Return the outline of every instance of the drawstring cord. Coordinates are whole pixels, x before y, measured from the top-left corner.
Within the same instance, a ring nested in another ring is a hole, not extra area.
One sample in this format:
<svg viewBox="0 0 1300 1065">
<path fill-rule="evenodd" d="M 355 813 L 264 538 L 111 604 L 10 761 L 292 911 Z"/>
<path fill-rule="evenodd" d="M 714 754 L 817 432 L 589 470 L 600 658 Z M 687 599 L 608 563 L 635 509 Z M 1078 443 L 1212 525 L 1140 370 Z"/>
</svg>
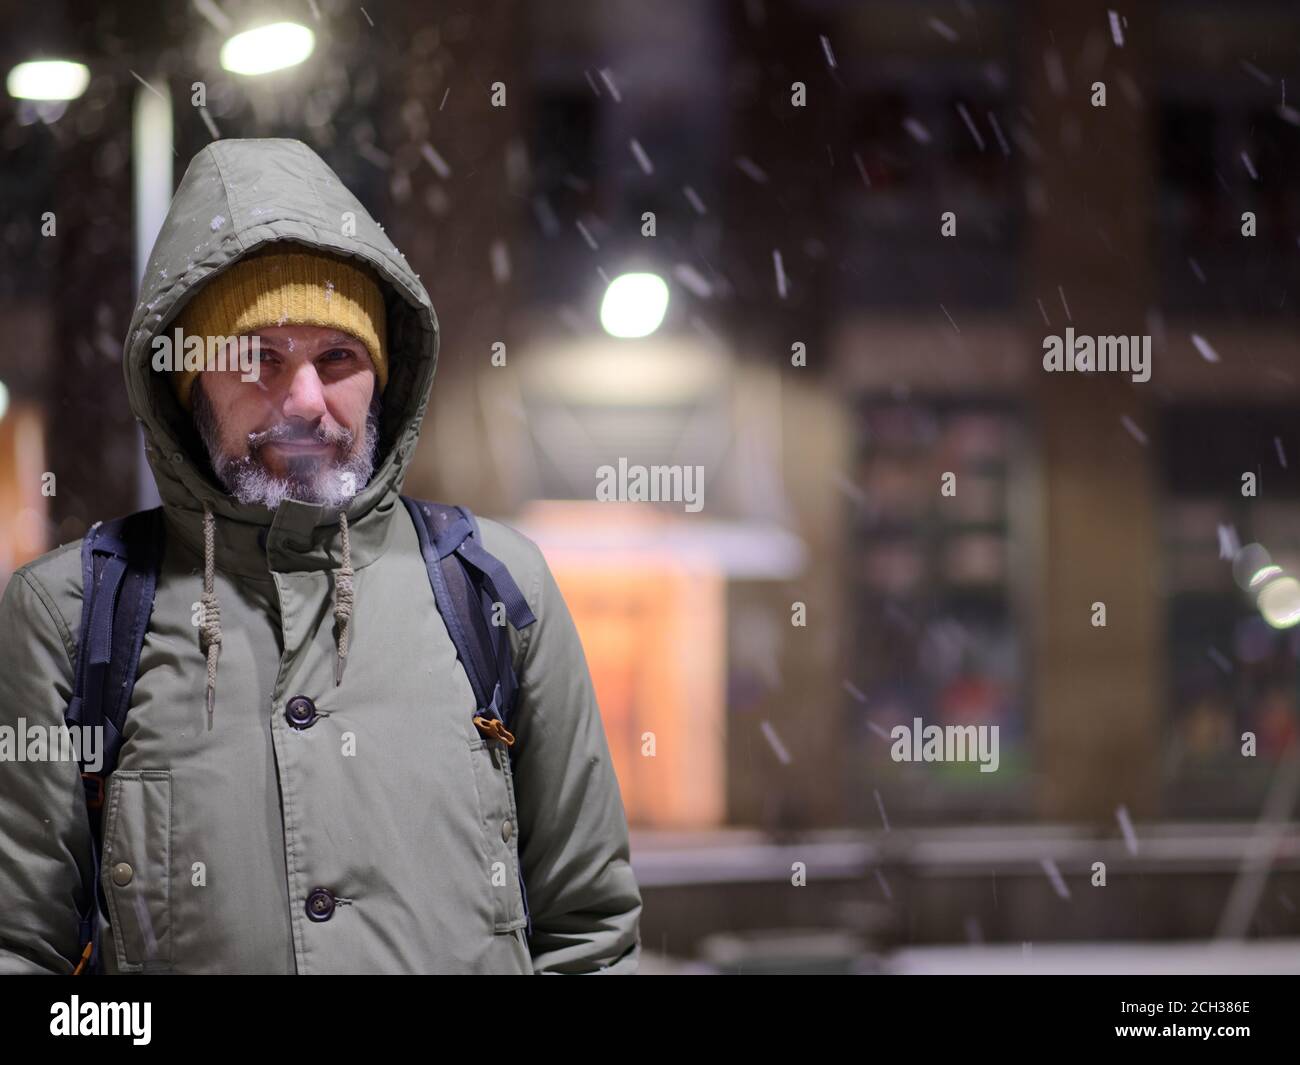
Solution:
<svg viewBox="0 0 1300 1065">
<path fill-rule="evenodd" d="M 342 541 L 342 566 L 336 571 L 335 580 L 336 655 L 335 686 L 340 684 L 348 653 L 350 637 L 350 624 L 354 603 L 353 569 L 351 563 L 350 538 L 346 512 L 340 511 L 339 516 Z"/>
<path fill-rule="evenodd" d="M 201 645 L 206 655 L 207 667 L 207 706 L 208 730 L 212 728 L 215 698 L 216 669 L 222 638 L 219 606 L 214 588 L 214 554 L 215 520 L 209 503 L 204 502 L 204 589 L 201 600 Z"/>
<path fill-rule="evenodd" d="M 206 657 L 208 730 L 212 728 L 214 713 L 217 663 L 222 641 L 220 611 L 215 589 L 215 519 L 209 503 L 204 502 L 204 573 L 201 603 L 201 647 Z M 346 513 L 340 510 L 339 517 L 342 545 L 342 564 L 335 572 L 334 588 L 336 629 L 336 655 L 335 684 L 340 685 L 350 645 L 350 625 L 355 602 L 354 573 L 351 560 L 350 534 Z"/>
</svg>

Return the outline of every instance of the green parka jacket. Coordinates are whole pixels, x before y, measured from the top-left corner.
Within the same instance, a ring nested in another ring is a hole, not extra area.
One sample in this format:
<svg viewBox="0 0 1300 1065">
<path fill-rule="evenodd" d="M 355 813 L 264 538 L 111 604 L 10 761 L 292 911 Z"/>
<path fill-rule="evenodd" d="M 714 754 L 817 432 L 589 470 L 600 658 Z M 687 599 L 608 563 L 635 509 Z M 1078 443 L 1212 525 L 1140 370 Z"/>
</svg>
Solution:
<svg viewBox="0 0 1300 1065">
<path fill-rule="evenodd" d="M 473 726 L 473 693 L 430 590 L 414 526 L 399 496 L 430 397 L 439 344 L 438 322 L 425 288 L 384 232 L 319 157 L 298 140 L 216 140 L 190 162 L 154 248 L 124 351 L 124 378 L 164 506 L 166 549 L 119 760 L 103 809 L 104 966 L 107 972 L 244 973 L 629 973 L 638 965 L 641 898 L 630 864 L 626 820 L 579 634 L 538 546 L 505 524 L 479 517 L 484 547 L 507 565 L 538 621 L 510 638 L 520 684 L 511 757 Z M 274 510 L 233 500 L 186 443 L 185 416 L 151 359 L 151 341 L 206 281 L 259 246 L 287 240 L 368 263 L 386 287 L 390 372 L 375 474 L 346 508 L 350 559 L 344 557 L 338 511 L 290 500 Z M 21 761 L 16 738 L 60 725 L 73 688 L 81 607 L 80 542 L 63 545 L 15 571 L 0 604 L 0 972 L 71 972 L 78 960 L 78 913 L 91 895 L 91 844 L 78 763 L 68 760 Z M 207 563 L 211 569 L 220 630 L 208 721 L 209 670 L 197 619 Z M 354 576 L 345 670 L 336 686 L 339 633 L 334 613 L 338 571 L 350 561 Z M 318 714 L 310 728 L 291 726 L 285 707 L 296 695 L 311 699 Z M 534 926 L 529 939 L 517 872 L 521 866 Z M 309 912 L 313 891 L 330 901 Z"/>
</svg>

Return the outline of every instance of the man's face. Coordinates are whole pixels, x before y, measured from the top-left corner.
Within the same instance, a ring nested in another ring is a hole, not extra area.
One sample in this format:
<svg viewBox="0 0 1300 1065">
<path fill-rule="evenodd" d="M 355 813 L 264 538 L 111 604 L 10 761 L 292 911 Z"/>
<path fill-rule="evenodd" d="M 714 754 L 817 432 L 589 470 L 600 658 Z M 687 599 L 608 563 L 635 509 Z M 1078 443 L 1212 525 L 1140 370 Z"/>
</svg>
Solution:
<svg viewBox="0 0 1300 1065">
<path fill-rule="evenodd" d="M 367 484 L 373 471 L 381 405 L 373 363 L 363 342 L 336 329 L 309 325 L 268 326 L 255 332 L 260 348 L 258 380 L 243 380 L 236 360 L 227 371 L 202 371 L 195 380 L 192 393 L 195 420 L 216 474 L 226 490 L 242 503 L 260 503 L 274 510 L 284 498 L 341 507 Z"/>
</svg>

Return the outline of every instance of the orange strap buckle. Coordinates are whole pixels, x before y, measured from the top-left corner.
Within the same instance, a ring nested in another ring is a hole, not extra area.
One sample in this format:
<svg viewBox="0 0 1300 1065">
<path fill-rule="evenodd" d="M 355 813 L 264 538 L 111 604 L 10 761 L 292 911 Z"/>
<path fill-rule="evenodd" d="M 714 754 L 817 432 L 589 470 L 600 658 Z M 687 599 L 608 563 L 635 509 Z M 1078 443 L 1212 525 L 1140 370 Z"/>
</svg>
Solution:
<svg viewBox="0 0 1300 1065">
<path fill-rule="evenodd" d="M 515 741 L 514 735 L 508 731 L 499 719 L 490 719 L 480 716 L 473 717 L 474 724 L 485 734 L 502 741 L 508 746 L 512 746 Z"/>
</svg>

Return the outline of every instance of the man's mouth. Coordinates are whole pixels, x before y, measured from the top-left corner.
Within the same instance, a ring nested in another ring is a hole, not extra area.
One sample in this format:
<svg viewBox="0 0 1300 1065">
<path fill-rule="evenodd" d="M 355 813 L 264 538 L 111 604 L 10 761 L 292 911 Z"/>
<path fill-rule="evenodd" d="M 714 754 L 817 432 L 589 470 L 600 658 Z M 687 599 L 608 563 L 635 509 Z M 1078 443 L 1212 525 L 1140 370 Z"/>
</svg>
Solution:
<svg viewBox="0 0 1300 1065">
<path fill-rule="evenodd" d="M 282 441 L 267 443 L 266 447 L 275 449 L 284 455 L 308 455 L 325 454 L 334 450 L 334 445 L 327 443 L 307 441 Z"/>
</svg>

